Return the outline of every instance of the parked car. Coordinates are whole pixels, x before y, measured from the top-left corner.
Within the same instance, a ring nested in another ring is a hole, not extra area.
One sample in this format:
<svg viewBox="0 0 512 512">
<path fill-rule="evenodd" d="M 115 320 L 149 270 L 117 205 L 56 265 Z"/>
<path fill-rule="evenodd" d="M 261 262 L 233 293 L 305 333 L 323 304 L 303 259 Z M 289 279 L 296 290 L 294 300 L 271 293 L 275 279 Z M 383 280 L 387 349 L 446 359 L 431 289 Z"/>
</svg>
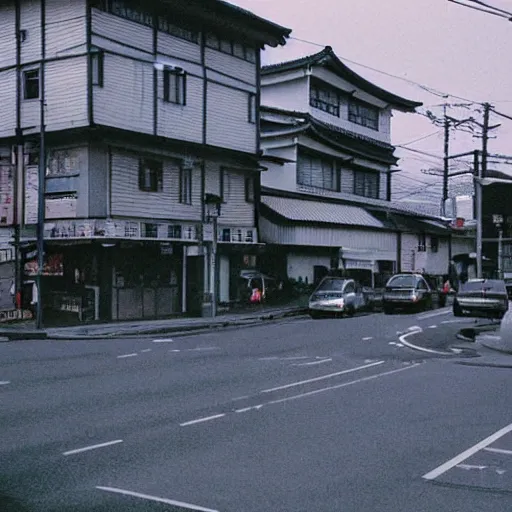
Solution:
<svg viewBox="0 0 512 512">
<path fill-rule="evenodd" d="M 423 311 L 436 306 L 444 306 L 446 300 L 446 296 L 441 294 L 439 289 L 427 278 L 423 274 L 415 273 L 400 273 L 391 277 L 386 284 L 382 302 L 384 314 L 389 314 L 393 313 L 395 309 L 413 309 Z"/>
<path fill-rule="evenodd" d="M 453 308 L 453 315 L 459 317 L 467 314 L 470 316 L 483 316 L 493 318 L 502 318 L 509 307 L 509 297 L 504 280 L 492 279 L 471 279 L 461 285 L 454 299 Z"/>
<path fill-rule="evenodd" d="M 238 287 L 239 298 L 240 302 L 245 303 L 250 302 L 254 290 L 258 290 L 261 302 L 266 302 L 278 299 L 281 296 L 283 288 L 283 283 L 275 278 L 262 273 L 258 270 L 253 270 L 249 269 L 240 271 Z"/>
<path fill-rule="evenodd" d="M 330 276 L 323 278 L 310 297 L 309 302 L 309 313 L 312 318 L 318 318 L 325 315 L 332 315 L 337 316 L 352 315 L 357 311 L 368 307 L 371 302 L 371 297 L 368 291 L 365 293 L 362 286 L 356 280 Z"/>
</svg>

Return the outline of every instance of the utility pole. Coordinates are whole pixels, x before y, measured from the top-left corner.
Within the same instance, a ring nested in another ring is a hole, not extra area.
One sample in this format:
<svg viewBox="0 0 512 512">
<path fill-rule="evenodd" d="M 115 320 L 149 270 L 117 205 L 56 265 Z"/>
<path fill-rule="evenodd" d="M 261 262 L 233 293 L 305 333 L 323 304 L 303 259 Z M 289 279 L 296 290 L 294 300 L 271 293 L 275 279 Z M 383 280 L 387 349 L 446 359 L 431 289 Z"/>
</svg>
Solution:
<svg viewBox="0 0 512 512">
<path fill-rule="evenodd" d="M 38 204 L 37 227 L 37 272 L 36 279 L 37 293 L 36 316 L 36 328 L 40 330 L 43 326 L 42 282 L 42 278 L 44 262 L 44 231 L 45 209 L 45 184 L 46 162 L 45 133 L 45 30 L 45 10 L 45 0 L 41 0 L 41 53 L 40 80 L 40 138 L 38 180 Z"/>
<path fill-rule="evenodd" d="M 446 103 L 443 107 L 444 115 L 444 157 L 443 180 L 442 200 L 441 215 L 446 218 L 446 202 L 448 198 L 448 185 L 449 163 L 448 156 L 449 158 L 449 139 L 450 121 L 447 115 L 447 108 Z"/>
</svg>

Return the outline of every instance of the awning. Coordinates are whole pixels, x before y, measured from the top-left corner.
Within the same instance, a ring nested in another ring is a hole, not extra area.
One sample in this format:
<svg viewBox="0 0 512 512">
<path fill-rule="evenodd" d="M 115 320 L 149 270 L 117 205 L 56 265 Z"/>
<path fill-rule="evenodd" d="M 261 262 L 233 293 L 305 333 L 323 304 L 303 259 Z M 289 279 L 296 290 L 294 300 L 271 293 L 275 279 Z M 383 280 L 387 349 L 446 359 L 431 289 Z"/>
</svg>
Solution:
<svg viewBox="0 0 512 512">
<path fill-rule="evenodd" d="M 308 222 L 358 226 L 385 229 L 386 225 L 368 212 L 362 207 L 337 203 L 333 203 L 321 201 L 315 201 L 304 199 L 270 196 L 261 196 L 261 203 L 278 215 L 288 220 L 298 222 Z"/>
</svg>

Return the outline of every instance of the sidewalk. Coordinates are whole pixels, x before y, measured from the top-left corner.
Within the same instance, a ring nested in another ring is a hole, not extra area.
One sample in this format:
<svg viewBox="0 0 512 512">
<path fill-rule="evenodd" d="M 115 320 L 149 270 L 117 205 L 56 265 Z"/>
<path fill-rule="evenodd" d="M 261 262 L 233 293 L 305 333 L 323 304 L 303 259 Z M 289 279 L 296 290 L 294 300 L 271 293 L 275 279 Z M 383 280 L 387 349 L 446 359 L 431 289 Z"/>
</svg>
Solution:
<svg viewBox="0 0 512 512">
<path fill-rule="evenodd" d="M 48 339 L 78 340 L 83 339 L 111 339 L 130 336 L 169 334 L 174 334 L 233 326 L 254 325 L 263 321 L 307 314 L 307 297 L 302 297 L 291 301 L 285 305 L 274 306 L 258 305 L 246 308 L 235 313 L 222 313 L 214 318 L 177 318 L 157 320 L 147 320 L 115 322 L 100 324 L 92 324 L 67 327 L 53 327 L 37 330 L 33 321 L 14 324 L 0 328 L 0 338 L 5 338 L 9 340 Z"/>
</svg>

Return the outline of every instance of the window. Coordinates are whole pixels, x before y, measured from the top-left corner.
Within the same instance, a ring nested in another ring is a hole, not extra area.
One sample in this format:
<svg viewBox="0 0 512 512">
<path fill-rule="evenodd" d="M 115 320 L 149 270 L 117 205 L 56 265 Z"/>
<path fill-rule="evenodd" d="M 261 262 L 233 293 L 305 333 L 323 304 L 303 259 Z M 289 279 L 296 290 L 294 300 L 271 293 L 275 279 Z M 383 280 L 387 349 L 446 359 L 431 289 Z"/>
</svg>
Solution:
<svg viewBox="0 0 512 512">
<path fill-rule="evenodd" d="M 177 224 L 173 225 L 169 225 L 168 228 L 168 238 L 182 239 L 182 226 Z"/>
<path fill-rule="evenodd" d="M 379 173 L 370 171 L 354 171 L 354 194 L 360 196 L 378 199 L 379 195 Z"/>
<path fill-rule="evenodd" d="M 55 150 L 51 150 L 48 155 L 46 174 L 48 176 L 66 176 L 78 174 L 80 173 L 80 149 L 74 148 L 75 149 Z"/>
<path fill-rule="evenodd" d="M 354 123 L 377 131 L 379 127 L 379 112 L 378 108 L 355 100 L 350 100 L 349 105 L 349 111 L 348 115 L 349 121 Z"/>
<path fill-rule="evenodd" d="M 250 92 L 248 99 L 248 119 L 249 123 L 256 123 L 256 95 L 251 93 Z"/>
<path fill-rule="evenodd" d="M 340 117 L 340 100 L 338 92 L 333 88 L 319 81 L 314 81 L 311 86 L 310 93 L 310 105 L 315 108 L 319 109 L 337 117 Z"/>
<path fill-rule="evenodd" d="M 254 192 L 255 194 L 254 187 L 254 178 L 250 177 L 247 177 L 245 181 L 245 198 L 246 202 L 253 203 L 254 203 Z"/>
<path fill-rule="evenodd" d="M 345 287 L 343 291 L 346 293 L 353 293 L 355 292 L 355 288 L 353 283 L 348 283 Z"/>
<path fill-rule="evenodd" d="M 439 248 L 439 240 L 437 236 L 431 236 L 430 238 L 431 246 L 431 250 L 433 253 L 437 253 Z"/>
<path fill-rule="evenodd" d="M 146 159 L 141 159 L 139 170 L 139 186 L 140 190 L 150 192 L 158 192 L 163 190 L 163 166 L 161 161 Z"/>
<path fill-rule="evenodd" d="M 182 105 L 186 105 L 186 73 L 164 68 L 163 77 L 164 101 Z"/>
<path fill-rule="evenodd" d="M 104 68 L 104 52 L 93 52 L 90 57 L 91 72 L 92 80 L 92 85 L 97 85 L 95 86 L 103 87 Z"/>
<path fill-rule="evenodd" d="M 179 202 L 185 204 L 192 204 L 192 168 L 186 168 L 180 167 L 180 195 Z"/>
<path fill-rule="evenodd" d="M 24 99 L 28 100 L 33 99 L 38 99 L 40 94 L 39 89 L 39 69 L 33 69 L 31 70 L 24 71 L 23 75 L 24 93 Z"/>
<path fill-rule="evenodd" d="M 418 235 L 418 252 L 422 252 L 426 251 L 426 237 L 425 233 L 421 233 L 419 234 Z"/>
<path fill-rule="evenodd" d="M 188 27 L 187 23 L 177 19 L 173 15 L 172 21 L 165 16 L 159 16 L 158 21 L 158 29 L 163 32 L 165 32 L 173 36 L 198 44 L 199 40 L 199 32 L 189 27 Z"/>
<path fill-rule="evenodd" d="M 328 158 L 306 154 L 300 154 L 299 158 L 297 174 L 297 182 L 302 185 L 310 186 L 328 190 L 339 191 L 339 169 L 335 160 Z"/>
<path fill-rule="evenodd" d="M 231 40 L 223 39 L 217 35 L 209 32 L 206 36 L 206 46 L 211 48 L 247 61 L 252 63 L 256 63 L 256 48 L 237 42 Z"/>
<path fill-rule="evenodd" d="M 145 237 L 148 238 L 158 238 L 158 224 L 152 223 L 146 223 L 144 224 L 145 232 Z"/>
</svg>

